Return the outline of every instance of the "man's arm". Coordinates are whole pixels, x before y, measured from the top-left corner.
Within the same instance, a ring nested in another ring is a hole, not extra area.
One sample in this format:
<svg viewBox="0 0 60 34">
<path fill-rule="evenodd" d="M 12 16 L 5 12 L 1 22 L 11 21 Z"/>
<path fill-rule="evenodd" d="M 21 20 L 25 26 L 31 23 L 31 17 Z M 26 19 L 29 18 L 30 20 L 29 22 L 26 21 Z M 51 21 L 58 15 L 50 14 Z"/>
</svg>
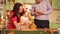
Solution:
<svg viewBox="0 0 60 34">
<path fill-rule="evenodd" d="M 52 8 L 50 3 L 49 0 L 46 0 L 47 7 L 46 5 L 47 9 L 47 11 L 43 12 L 43 14 L 47 14 L 47 15 L 51 13 L 52 12 Z"/>
<path fill-rule="evenodd" d="M 37 16 L 40 15 L 36 10 L 36 9 L 33 5 L 31 13 L 33 16 Z"/>
<path fill-rule="evenodd" d="M 47 15 L 51 13 L 52 12 L 52 8 L 50 3 L 49 0 L 44 1 L 46 2 L 47 6 L 45 7 L 47 7 L 47 11 L 42 11 L 44 10 L 40 11 L 39 10 L 40 15 Z"/>
</svg>

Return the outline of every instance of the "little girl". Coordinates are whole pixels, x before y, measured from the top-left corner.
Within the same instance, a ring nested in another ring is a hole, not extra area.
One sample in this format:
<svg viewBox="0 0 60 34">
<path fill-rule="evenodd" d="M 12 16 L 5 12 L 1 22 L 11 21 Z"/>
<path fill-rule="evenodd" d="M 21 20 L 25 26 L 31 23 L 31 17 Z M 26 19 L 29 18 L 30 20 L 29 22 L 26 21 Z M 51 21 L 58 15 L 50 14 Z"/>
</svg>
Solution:
<svg viewBox="0 0 60 34">
<path fill-rule="evenodd" d="M 21 25 L 17 28 L 24 29 L 30 29 L 30 25 L 33 23 L 30 21 L 28 15 L 29 17 L 28 12 L 24 12 L 22 13 L 21 13 L 20 17 L 20 21 L 19 25 Z"/>
</svg>

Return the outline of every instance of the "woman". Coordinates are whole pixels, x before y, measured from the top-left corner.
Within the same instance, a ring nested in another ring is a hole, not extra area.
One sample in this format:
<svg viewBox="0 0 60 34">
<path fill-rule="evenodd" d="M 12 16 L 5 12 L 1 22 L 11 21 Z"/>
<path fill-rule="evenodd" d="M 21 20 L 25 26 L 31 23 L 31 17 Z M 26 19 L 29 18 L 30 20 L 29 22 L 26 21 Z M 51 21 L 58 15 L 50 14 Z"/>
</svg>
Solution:
<svg viewBox="0 0 60 34">
<path fill-rule="evenodd" d="M 20 21 L 20 16 L 24 11 L 23 7 L 21 3 L 16 3 L 13 8 L 12 13 L 11 11 L 9 18 L 10 16 L 10 22 L 8 24 L 8 29 L 16 29 L 17 22 L 18 24 Z"/>
</svg>

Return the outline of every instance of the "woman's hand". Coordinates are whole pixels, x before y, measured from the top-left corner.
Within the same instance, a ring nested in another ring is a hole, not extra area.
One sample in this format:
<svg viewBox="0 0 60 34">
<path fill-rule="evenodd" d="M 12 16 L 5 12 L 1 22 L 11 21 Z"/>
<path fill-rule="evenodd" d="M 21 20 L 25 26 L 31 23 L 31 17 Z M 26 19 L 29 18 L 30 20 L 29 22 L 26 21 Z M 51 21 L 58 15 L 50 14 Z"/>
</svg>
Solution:
<svg viewBox="0 0 60 34">
<path fill-rule="evenodd" d="M 25 25 L 26 24 L 22 22 L 18 23 L 21 25 Z"/>
<path fill-rule="evenodd" d="M 17 22 L 15 21 L 13 22 L 16 27 L 17 23 Z"/>
</svg>

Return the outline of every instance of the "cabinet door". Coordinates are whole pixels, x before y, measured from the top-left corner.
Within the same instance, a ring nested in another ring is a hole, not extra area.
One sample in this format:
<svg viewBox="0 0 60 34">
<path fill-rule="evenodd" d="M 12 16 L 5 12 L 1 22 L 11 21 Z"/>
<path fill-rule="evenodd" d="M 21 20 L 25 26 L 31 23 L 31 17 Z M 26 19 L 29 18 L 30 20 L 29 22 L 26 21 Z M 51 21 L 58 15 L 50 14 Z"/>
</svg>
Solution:
<svg viewBox="0 0 60 34">
<path fill-rule="evenodd" d="M 52 0 L 52 7 L 55 9 L 60 9 L 60 0 Z"/>
</svg>

